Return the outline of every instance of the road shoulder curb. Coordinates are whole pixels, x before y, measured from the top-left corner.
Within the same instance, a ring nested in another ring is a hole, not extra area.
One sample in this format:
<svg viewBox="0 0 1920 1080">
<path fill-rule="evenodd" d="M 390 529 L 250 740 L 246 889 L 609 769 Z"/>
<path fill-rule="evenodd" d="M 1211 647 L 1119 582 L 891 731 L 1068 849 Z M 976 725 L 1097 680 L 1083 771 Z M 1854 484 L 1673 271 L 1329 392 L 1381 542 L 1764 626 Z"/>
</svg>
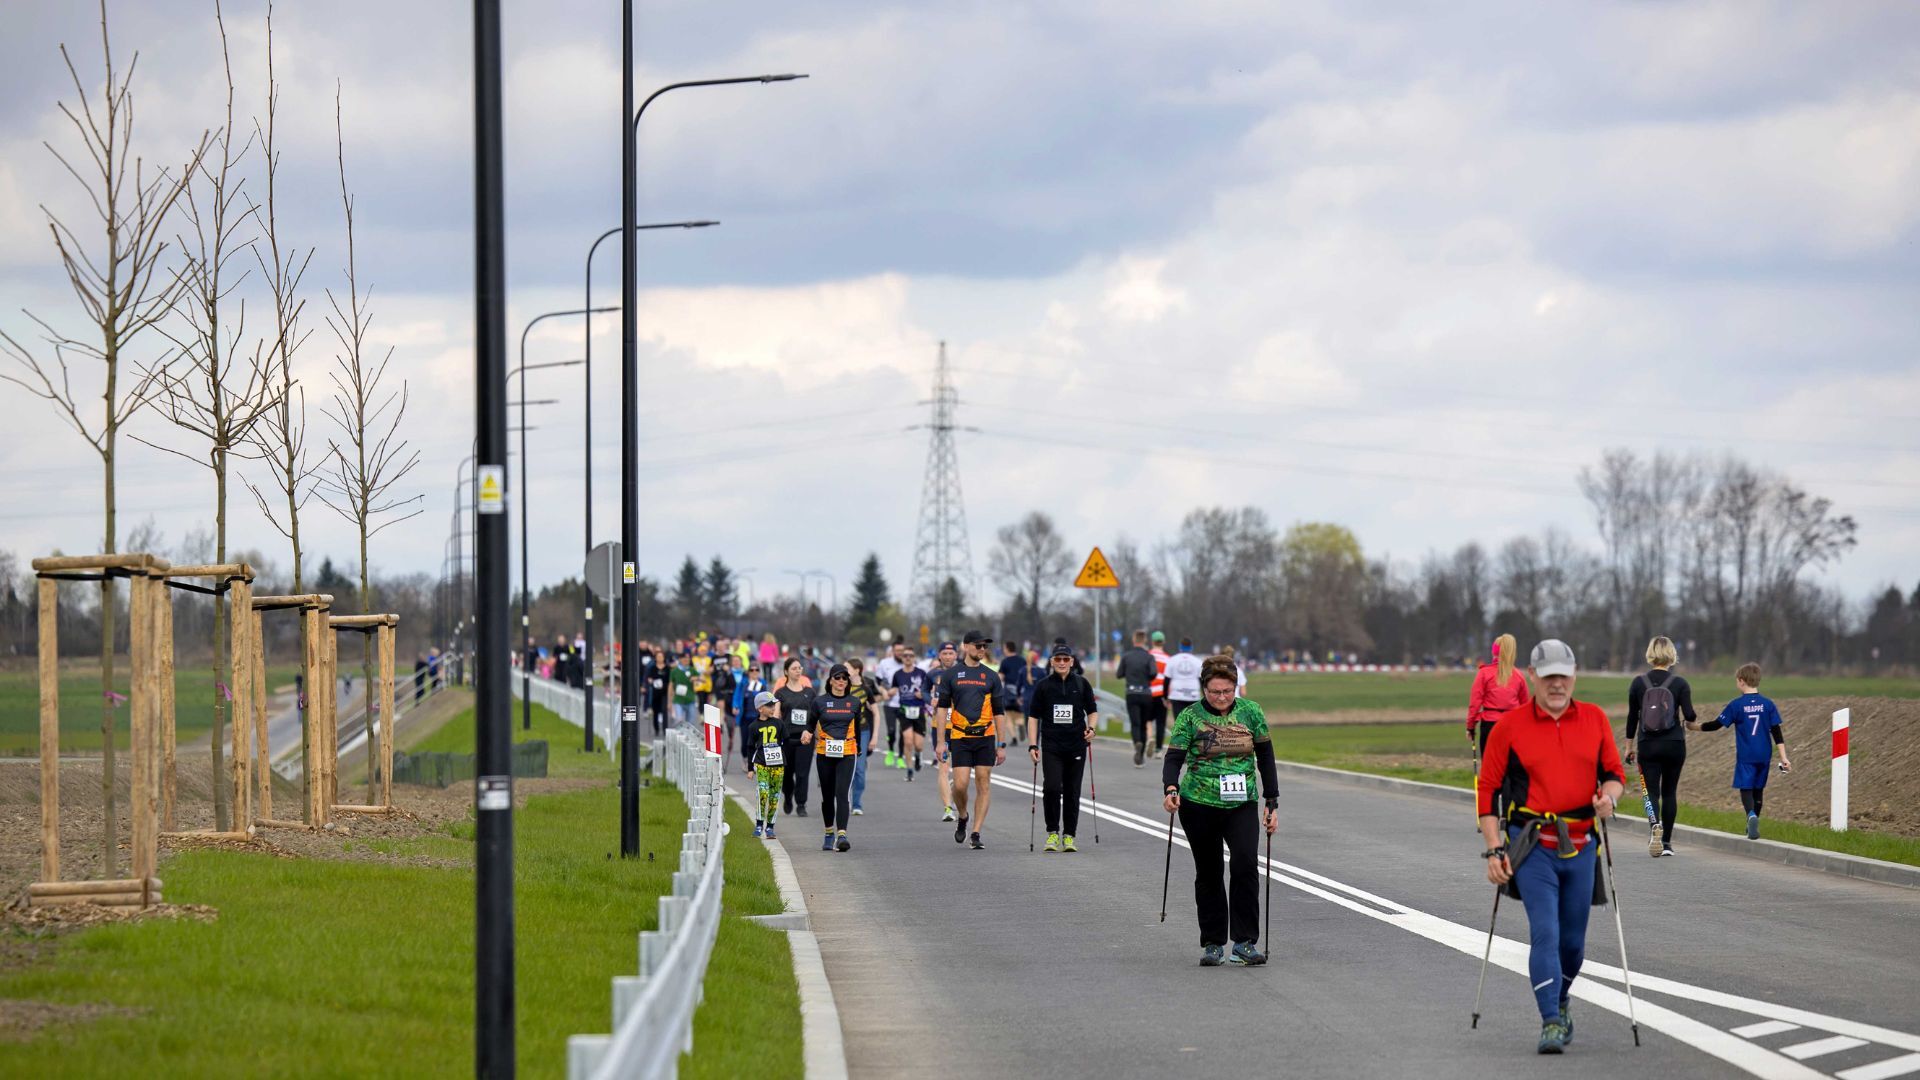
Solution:
<svg viewBox="0 0 1920 1080">
<path fill-rule="evenodd" d="M 816 935 L 810 928 L 810 918 L 803 893 L 783 844 L 777 839 L 766 845 L 785 910 L 779 915 L 749 917 L 755 921 L 787 933 L 800 1000 L 805 1076 L 810 1080 L 845 1080 L 848 1074 L 841 1022 Z M 751 819 L 758 807 L 728 784 L 728 795 Z"/>
<path fill-rule="evenodd" d="M 1920 867 L 1817 849 L 1765 839 L 1757 840 L 1679 823 L 1676 828 L 1691 844 L 1732 854 L 1892 886 L 1920 889 Z M 1474 796 L 1466 789 L 1369 773 L 1347 771 L 1277 759 L 1276 767 L 1281 771 L 1344 783 L 1439 798 L 1469 804 Z"/>
</svg>

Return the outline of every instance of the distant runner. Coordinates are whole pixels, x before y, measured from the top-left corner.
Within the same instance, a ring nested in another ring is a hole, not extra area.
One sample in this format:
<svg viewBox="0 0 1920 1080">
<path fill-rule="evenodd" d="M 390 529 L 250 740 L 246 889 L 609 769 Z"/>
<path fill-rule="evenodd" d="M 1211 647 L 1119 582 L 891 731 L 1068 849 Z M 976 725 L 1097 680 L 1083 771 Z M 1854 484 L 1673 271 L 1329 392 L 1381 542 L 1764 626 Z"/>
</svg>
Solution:
<svg viewBox="0 0 1920 1080">
<path fill-rule="evenodd" d="M 1148 651 L 1156 666 L 1155 676 L 1150 688 L 1153 706 L 1154 739 L 1148 750 L 1149 756 L 1157 757 L 1165 745 L 1169 721 L 1166 693 L 1166 670 L 1170 657 L 1164 650 L 1165 634 L 1157 629 L 1151 636 L 1152 648 Z"/>
<path fill-rule="evenodd" d="M 892 712 L 899 714 L 901 729 L 900 762 L 905 771 L 905 777 L 909 782 L 922 767 L 921 755 L 927 731 L 927 715 L 931 694 L 931 675 L 917 666 L 918 656 L 909 648 L 902 652 L 903 667 L 892 676 Z"/>
<path fill-rule="evenodd" d="M 867 781 L 868 760 L 873 753 L 872 742 L 878 716 L 882 710 L 883 695 L 877 680 L 864 672 L 864 661 L 854 655 L 845 661 L 851 677 L 850 692 L 862 705 L 857 731 L 857 752 L 853 760 L 853 774 L 850 791 L 852 814 L 859 817 L 864 814 L 862 803 Z"/>
<path fill-rule="evenodd" d="M 952 798 L 952 767 L 950 751 L 943 746 L 944 728 L 936 719 L 933 730 L 933 757 L 941 803 L 944 808 L 942 822 L 956 821 L 957 813 Z M 938 707 L 937 688 L 944 673 L 959 667 L 958 646 L 950 641 L 940 645 L 935 662 L 929 672 L 930 676 L 928 705 L 930 709 Z"/>
<path fill-rule="evenodd" d="M 1561 1054 L 1574 1033 L 1569 1010 L 1570 989 L 1581 968 L 1590 910 L 1597 896 L 1595 819 L 1611 817 L 1623 788 L 1624 772 L 1607 715 L 1598 705 L 1573 700 L 1576 664 L 1572 649 L 1555 638 L 1535 645 L 1530 660 L 1535 694 L 1530 702 L 1503 715 L 1495 725 L 1482 759 L 1477 798 L 1488 880 L 1523 901 L 1530 928 L 1529 976 L 1542 1024 L 1537 1053 Z M 1494 810 L 1493 793 L 1504 791 L 1507 807 L 1504 829 Z"/>
<path fill-rule="evenodd" d="M 815 694 L 803 672 L 803 665 L 799 659 L 790 657 L 784 666 L 784 673 L 772 691 L 781 705 L 782 726 L 781 741 L 784 747 L 787 767 L 782 779 L 783 811 L 802 817 L 807 817 L 808 776 L 812 755 L 803 753 L 805 741 L 802 736 L 812 729 Z"/>
<path fill-rule="evenodd" d="M 1010 721 L 1007 727 L 1007 743 L 1018 745 L 1024 728 L 1025 701 L 1030 688 L 1029 667 L 1016 642 L 1009 641 L 1004 643 L 1005 656 L 1000 661 L 998 670 L 1007 692 L 1006 710 Z"/>
<path fill-rule="evenodd" d="M 1167 707 L 1172 716 L 1176 717 L 1189 706 L 1201 699 L 1200 677 L 1202 668 L 1201 658 L 1193 654 L 1191 638 L 1182 638 L 1179 651 L 1168 658 L 1165 665 Z"/>
<path fill-rule="evenodd" d="M 883 705 L 882 710 L 887 735 L 884 762 L 887 767 L 893 767 L 901 763 L 899 759 L 899 711 L 893 702 L 893 675 L 903 667 L 902 657 L 903 643 L 896 640 L 891 645 L 886 655 L 878 661 L 872 674 L 881 689 Z"/>
<path fill-rule="evenodd" d="M 1465 735 L 1476 748 L 1476 761 L 1483 759 L 1488 738 L 1500 715 L 1528 701 L 1530 697 L 1526 677 L 1517 670 L 1517 645 L 1513 634 L 1500 634 L 1492 644 L 1492 662 L 1479 667 L 1470 691 Z M 1495 792 L 1494 814 L 1503 817 L 1505 808 L 1499 792 Z"/>
<path fill-rule="evenodd" d="M 1044 852 L 1077 852 L 1075 834 L 1079 817 L 1081 783 L 1089 747 L 1098 723 L 1098 708 L 1090 682 L 1073 671 L 1075 658 L 1069 645 L 1055 644 L 1050 661 L 1052 671 L 1035 685 L 1027 720 L 1031 755 L 1041 766 L 1043 781 L 1042 799 L 1047 835 Z"/>
<path fill-rule="evenodd" d="M 938 710 L 937 735 L 951 752 L 952 804 L 957 811 L 956 842 L 967 842 L 974 851 L 984 849 L 981 834 L 991 803 L 991 769 L 1004 762 L 1005 752 L 998 744 L 998 716 L 1006 695 L 997 672 L 985 664 L 993 638 L 976 629 L 964 635 L 965 663 L 957 668 L 943 669 L 935 684 L 935 705 Z M 973 814 L 969 815 L 968 784 L 973 785 Z M 970 822 L 976 827 L 969 833 Z"/>
<path fill-rule="evenodd" d="M 1152 686 L 1158 675 L 1157 664 L 1147 649 L 1148 633 L 1143 629 L 1132 632 L 1132 646 L 1118 660 L 1115 677 L 1123 684 L 1134 751 L 1135 768 L 1144 767 L 1149 726 L 1152 720 L 1154 704 Z"/>
<path fill-rule="evenodd" d="M 754 667 L 747 666 L 736 679 L 733 694 L 734 713 L 739 719 L 742 753 L 749 771 L 752 771 L 754 745 L 751 737 L 752 729 L 763 723 L 757 707 L 758 696 L 769 689 Z"/>
</svg>

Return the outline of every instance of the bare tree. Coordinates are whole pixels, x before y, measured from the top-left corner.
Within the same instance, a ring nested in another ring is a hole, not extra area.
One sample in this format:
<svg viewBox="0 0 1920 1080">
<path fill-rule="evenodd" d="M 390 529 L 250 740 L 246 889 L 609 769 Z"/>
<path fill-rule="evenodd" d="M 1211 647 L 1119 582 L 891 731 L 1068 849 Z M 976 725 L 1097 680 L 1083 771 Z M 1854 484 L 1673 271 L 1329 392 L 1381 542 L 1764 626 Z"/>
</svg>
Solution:
<svg viewBox="0 0 1920 1080">
<path fill-rule="evenodd" d="M 360 610 L 371 614 L 374 602 L 369 556 L 369 539 L 385 528 L 416 515 L 421 511 L 400 512 L 421 501 L 424 495 L 395 496 L 392 488 L 417 465 L 419 456 L 398 433 L 407 406 L 407 384 L 403 379 L 398 391 L 385 391 L 381 384 L 393 354 L 391 346 L 375 362 L 368 359 L 367 335 L 371 324 L 370 293 L 359 286 L 354 235 L 354 200 L 346 181 L 340 88 L 336 84 L 336 149 L 346 233 L 345 301 L 327 289 L 331 312 L 326 319 L 339 347 L 331 374 L 334 390 L 328 415 L 343 432 L 344 442 L 329 440 L 321 488 L 322 499 L 357 528 L 359 546 Z M 366 738 L 369 803 L 376 783 L 374 740 Z M 371 639 L 363 639 L 363 686 L 372 686 Z"/>
<path fill-rule="evenodd" d="M 185 361 L 180 370 L 160 371 L 164 392 L 159 407 L 173 425 L 199 438 L 205 449 L 201 457 L 135 437 L 139 441 L 207 467 L 214 477 L 215 505 L 212 562 L 226 562 L 229 458 L 258 457 L 259 449 L 249 439 L 254 428 L 278 402 L 261 347 L 255 347 L 241 371 L 235 370 L 245 327 L 245 300 L 226 304 L 247 273 L 229 274 L 227 262 L 248 244 L 241 240 L 242 231 L 254 215 L 252 208 L 240 206 L 245 179 L 236 172 L 254 142 L 251 136 L 236 147 L 235 94 L 228 37 L 218 0 L 215 10 L 227 87 L 225 121 L 213 138 L 213 152 L 203 157 L 183 195 L 182 204 L 194 236 L 181 236 L 183 295 L 178 306 L 187 328 L 180 335 L 170 334 Z M 225 722 L 228 696 L 221 692 L 232 645 L 224 604 L 213 605 L 213 726 L 210 736 L 216 828 L 229 829 L 228 787 L 224 781 Z"/>
<path fill-rule="evenodd" d="M 989 567 L 996 580 L 1013 585 L 1013 610 L 1019 632 L 1037 638 L 1044 636 L 1046 612 L 1051 608 L 1073 569 L 1073 563 L 1051 517 L 1043 511 L 1033 511 L 1016 523 L 1000 528 L 996 533 L 997 541 L 989 556 Z"/>
<path fill-rule="evenodd" d="M 297 593 L 303 588 L 302 550 L 299 523 L 300 513 L 315 491 L 318 465 L 307 454 L 305 393 L 292 371 L 293 359 L 309 333 L 299 326 L 305 303 L 299 288 L 315 249 L 282 251 L 277 220 L 277 177 L 279 154 L 275 139 L 275 122 L 279 97 L 274 65 L 271 3 L 266 16 L 268 86 L 265 123 L 255 118 L 265 164 L 265 204 L 252 209 L 262 228 L 265 254 L 257 241 L 254 250 L 274 303 L 274 325 L 266 344 L 265 359 L 275 403 L 251 435 L 267 464 L 275 491 L 272 503 L 261 487 L 248 480 L 248 486 L 264 516 L 289 540 L 292 554 L 292 590 Z"/>
<path fill-rule="evenodd" d="M 46 360 L 2 331 L 0 346 L 22 373 L 0 375 L 50 402 L 101 458 L 103 472 L 104 552 L 117 551 L 116 490 L 117 439 L 124 423 L 162 392 L 168 351 L 125 386 L 121 385 L 121 362 L 139 337 L 166 317 L 184 287 L 179 277 L 163 273 L 166 219 L 207 152 L 212 133 L 203 132 L 180 173 L 146 169 L 143 157 L 132 151 L 135 111 L 131 87 L 139 55 L 121 72 L 114 67 L 105 2 L 101 0 L 100 21 L 104 79 L 96 102 L 63 43 L 59 48 L 78 99 L 78 111 L 61 101 L 58 108 L 73 126 L 87 155 L 79 163 L 47 143 L 47 148 L 86 193 L 100 232 L 101 246 L 92 248 L 44 203 L 41 208 L 73 292 L 91 327 L 85 339 L 70 336 L 30 313 L 52 355 Z M 101 582 L 101 642 L 104 866 L 109 877 L 117 872 L 114 718 L 113 702 L 116 589 L 111 578 Z M 72 358 L 101 365 L 105 379 L 98 421 L 83 417 L 69 365 Z"/>
</svg>

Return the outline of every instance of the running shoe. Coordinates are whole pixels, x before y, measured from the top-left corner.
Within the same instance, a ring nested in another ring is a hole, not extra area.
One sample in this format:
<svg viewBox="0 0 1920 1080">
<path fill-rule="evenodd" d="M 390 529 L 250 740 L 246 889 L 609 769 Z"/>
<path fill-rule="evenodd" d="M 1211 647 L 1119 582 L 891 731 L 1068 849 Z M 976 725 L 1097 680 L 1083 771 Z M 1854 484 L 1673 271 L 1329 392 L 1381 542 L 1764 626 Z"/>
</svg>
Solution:
<svg viewBox="0 0 1920 1080">
<path fill-rule="evenodd" d="M 803 818 L 809 816 L 807 812 L 806 805 L 803 803 L 798 803 L 795 812 L 796 816 Z"/>
<path fill-rule="evenodd" d="M 790 815 L 793 813 L 793 802 L 790 794 L 783 797 L 782 813 Z"/>
<path fill-rule="evenodd" d="M 984 850 L 984 845 L 980 833 L 974 832 L 970 834 L 969 847 L 973 850 Z"/>
<path fill-rule="evenodd" d="M 836 845 L 837 851 L 842 852 L 847 852 L 851 846 L 846 832 L 843 830 L 837 832 Z"/>
<path fill-rule="evenodd" d="M 1537 1054 L 1562 1054 L 1567 1042 L 1568 1030 L 1556 1019 L 1543 1024 L 1537 1047 Z"/>
<path fill-rule="evenodd" d="M 851 811 L 852 816 L 863 816 L 864 812 L 862 808 L 858 807 L 854 807 Z"/>
<path fill-rule="evenodd" d="M 1200 966 L 1207 967 L 1213 967 L 1222 966 L 1226 961 L 1225 955 L 1226 951 L 1224 946 L 1218 945 L 1206 945 L 1203 950 Z"/>
<path fill-rule="evenodd" d="M 1559 1004 L 1558 1022 L 1566 1030 L 1563 1040 L 1564 1044 L 1570 1045 L 1572 1041 L 1574 1032 L 1574 1024 L 1570 1015 L 1570 999 L 1562 999 Z"/>
<path fill-rule="evenodd" d="M 965 842 L 967 835 L 967 826 L 969 819 L 966 815 L 961 815 L 957 817 L 957 824 L 954 836 L 955 843 L 960 843 Z"/>
<path fill-rule="evenodd" d="M 909 768 L 904 771 L 905 780 L 911 783 L 915 771 Z"/>
<path fill-rule="evenodd" d="M 830 851 L 834 850 L 835 836 L 833 830 L 829 830 L 824 834 L 822 851 Z"/>
<path fill-rule="evenodd" d="M 1661 857 L 1672 857 L 1676 854 L 1670 843 L 1662 843 Z"/>
<path fill-rule="evenodd" d="M 756 822 L 754 829 L 754 838 L 764 838 L 765 830 L 764 824 Z"/>
<path fill-rule="evenodd" d="M 1648 844 L 1648 850 L 1650 857 L 1659 857 L 1662 853 L 1662 844 L 1658 834 L 1650 832 Z"/>
<path fill-rule="evenodd" d="M 1142 768 L 1144 763 L 1145 751 L 1144 744 L 1140 743 L 1134 743 L 1134 766 L 1137 768 Z"/>
<path fill-rule="evenodd" d="M 888 751 L 885 755 L 884 762 L 887 767 L 893 767 L 896 763 L 896 756 L 892 751 Z"/>
<path fill-rule="evenodd" d="M 1067 834 L 1062 837 L 1062 850 L 1067 853 L 1074 853 L 1078 850 L 1076 845 L 1074 835 Z"/>
<path fill-rule="evenodd" d="M 1756 840 L 1760 838 L 1759 829 L 1759 819 L 1757 814 L 1751 813 L 1747 816 L 1746 835 L 1749 840 Z"/>
<path fill-rule="evenodd" d="M 1043 849 L 1044 852 L 1053 853 L 1060 851 L 1060 835 L 1056 832 L 1048 832 L 1046 840 Z"/>
<path fill-rule="evenodd" d="M 1264 965 L 1267 961 L 1267 957 L 1257 946 L 1250 942 L 1238 942 L 1233 944 L 1227 963 L 1238 966 L 1257 966 Z"/>
<path fill-rule="evenodd" d="M 956 812 L 954 806 L 948 805 L 945 809 L 942 819 L 943 822 L 950 822 L 955 820 Z"/>
<path fill-rule="evenodd" d="M 765 833 L 765 839 L 769 840 L 773 840 L 777 839 L 774 825 L 770 823 L 766 826 Z"/>
</svg>

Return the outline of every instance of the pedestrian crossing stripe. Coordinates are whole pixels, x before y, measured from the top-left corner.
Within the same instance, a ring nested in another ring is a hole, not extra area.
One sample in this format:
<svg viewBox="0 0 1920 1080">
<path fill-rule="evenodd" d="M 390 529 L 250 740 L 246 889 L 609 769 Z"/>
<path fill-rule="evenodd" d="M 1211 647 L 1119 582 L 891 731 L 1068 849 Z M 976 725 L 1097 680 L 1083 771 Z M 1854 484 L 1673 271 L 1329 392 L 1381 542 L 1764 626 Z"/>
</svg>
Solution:
<svg viewBox="0 0 1920 1080">
<path fill-rule="evenodd" d="M 1077 588 L 1116 588 L 1120 585 L 1117 576 L 1100 549 L 1095 546 L 1072 584 Z"/>
</svg>

